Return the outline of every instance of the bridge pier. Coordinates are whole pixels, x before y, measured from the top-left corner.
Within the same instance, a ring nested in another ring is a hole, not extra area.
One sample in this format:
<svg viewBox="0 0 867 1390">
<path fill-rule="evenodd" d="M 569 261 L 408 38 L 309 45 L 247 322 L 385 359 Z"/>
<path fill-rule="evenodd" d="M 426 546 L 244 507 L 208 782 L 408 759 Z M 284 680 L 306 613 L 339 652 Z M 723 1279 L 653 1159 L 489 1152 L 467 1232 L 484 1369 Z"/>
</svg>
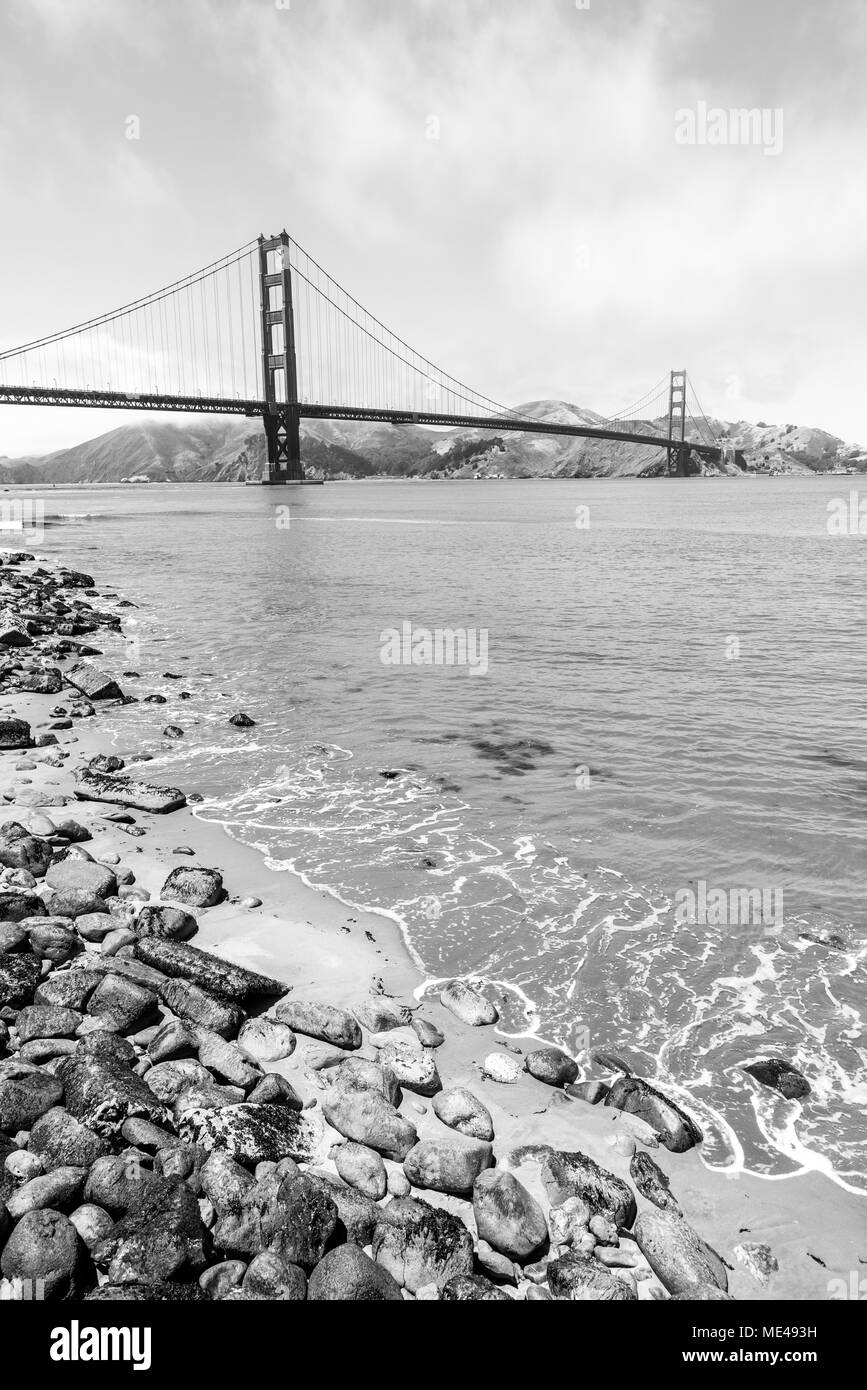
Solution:
<svg viewBox="0 0 867 1390">
<path fill-rule="evenodd" d="M 263 417 L 267 443 L 268 485 L 304 482 L 300 451 L 300 415 L 298 397 L 295 334 L 289 239 L 285 229 L 279 236 L 269 238 L 259 237 L 259 272 L 261 320 L 262 366 L 265 406 Z"/>
<path fill-rule="evenodd" d="M 300 454 L 300 416 L 297 406 L 283 406 L 275 405 L 264 413 L 263 417 L 266 437 L 268 470 L 267 483 L 274 485 L 304 482 L 304 474 Z"/>
</svg>

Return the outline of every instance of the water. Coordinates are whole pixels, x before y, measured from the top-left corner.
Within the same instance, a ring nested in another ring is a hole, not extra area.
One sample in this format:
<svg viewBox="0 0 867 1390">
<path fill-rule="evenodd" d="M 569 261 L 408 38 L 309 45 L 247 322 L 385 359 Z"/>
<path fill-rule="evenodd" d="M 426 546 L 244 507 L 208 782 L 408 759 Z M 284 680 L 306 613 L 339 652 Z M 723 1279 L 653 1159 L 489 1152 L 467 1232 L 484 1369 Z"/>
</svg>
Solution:
<svg viewBox="0 0 867 1390">
<path fill-rule="evenodd" d="M 160 776 L 209 796 L 202 813 L 313 883 L 397 916 L 427 976 L 478 975 L 496 984 L 506 1034 L 535 1034 L 575 1050 L 588 1030 L 592 1047 L 615 1052 L 685 1102 L 706 1127 L 705 1162 L 780 1177 L 813 1166 L 862 1191 L 867 1185 L 858 1154 L 867 1092 L 864 1022 L 867 649 L 863 640 L 865 537 L 829 537 L 826 503 L 849 492 L 851 479 L 791 479 L 335 484 L 291 491 L 207 486 L 49 490 L 44 552 L 93 571 L 99 583 L 135 599 L 126 664 L 142 672 L 170 702 L 123 712 L 124 744 L 151 739 Z M 380 634 L 401 624 L 487 630 L 489 668 L 386 666 L 380 661 Z M 782 894 L 784 922 L 685 923 L 681 895 L 699 885 Z M 751 1083 L 741 1064 L 778 1054 L 806 1073 L 814 1094 L 803 1108 Z M 255 730 L 237 734 L 225 721 L 241 707 L 258 720 Z M 165 745 L 158 735 L 168 721 L 189 731 L 184 743 Z"/>
</svg>

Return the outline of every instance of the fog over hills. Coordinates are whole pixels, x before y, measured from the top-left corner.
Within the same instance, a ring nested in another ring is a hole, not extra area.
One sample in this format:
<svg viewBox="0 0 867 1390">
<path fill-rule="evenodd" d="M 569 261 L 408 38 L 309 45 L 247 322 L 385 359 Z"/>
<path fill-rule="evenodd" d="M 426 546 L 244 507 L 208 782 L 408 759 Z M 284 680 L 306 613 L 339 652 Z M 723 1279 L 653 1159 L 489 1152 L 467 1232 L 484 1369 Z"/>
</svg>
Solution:
<svg viewBox="0 0 867 1390">
<path fill-rule="evenodd" d="M 654 476 L 664 467 L 665 451 L 652 446 L 519 431 L 496 432 L 478 427 L 444 430 L 370 422 L 302 421 L 302 457 L 309 474 L 328 478 L 401 477 L 537 477 Z M 0 482 L 37 484 L 112 483 L 127 481 L 182 482 L 231 482 L 260 478 L 265 470 L 265 440 L 261 423 L 248 418 L 164 416 L 125 425 L 86 442 L 39 457 L 0 458 Z M 777 425 L 710 419 L 713 436 L 743 451 L 744 465 L 750 471 L 804 474 L 844 470 L 867 471 L 867 450 L 820 429 L 792 424 Z M 560 400 L 540 400 L 517 405 L 517 413 L 560 424 L 604 425 L 604 419 L 593 411 Z M 641 429 L 665 436 L 666 417 L 645 422 Z M 740 467 L 730 462 L 723 471 L 737 473 Z M 721 471 L 702 465 L 701 472 Z"/>
</svg>

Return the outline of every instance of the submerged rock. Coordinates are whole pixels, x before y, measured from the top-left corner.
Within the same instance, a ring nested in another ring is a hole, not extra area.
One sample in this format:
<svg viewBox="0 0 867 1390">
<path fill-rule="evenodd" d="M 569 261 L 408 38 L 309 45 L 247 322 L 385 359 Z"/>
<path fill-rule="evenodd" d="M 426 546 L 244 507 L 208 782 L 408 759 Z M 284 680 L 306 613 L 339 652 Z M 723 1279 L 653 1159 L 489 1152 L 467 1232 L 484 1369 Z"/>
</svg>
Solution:
<svg viewBox="0 0 867 1390">
<path fill-rule="evenodd" d="M 786 1099 L 802 1099 L 811 1093 L 810 1084 L 800 1071 L 783 1059 L 771 1058 L 764 1060 L 760 1060 L 745 1066 L 743 1070 L 752 1076 L 762 1084 L 776 1091 Z"/>
</svg>

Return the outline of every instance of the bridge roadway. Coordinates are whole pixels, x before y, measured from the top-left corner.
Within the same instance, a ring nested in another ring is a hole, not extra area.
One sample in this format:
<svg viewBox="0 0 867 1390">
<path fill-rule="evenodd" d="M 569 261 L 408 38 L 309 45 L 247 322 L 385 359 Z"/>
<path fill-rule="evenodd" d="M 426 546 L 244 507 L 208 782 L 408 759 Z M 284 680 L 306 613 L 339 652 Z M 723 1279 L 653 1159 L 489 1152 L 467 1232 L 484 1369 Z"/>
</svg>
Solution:
<svg viewBox="0 0 867 1390">
<path fill-rule="evenodd" d="M 299 418 L 368 421 L 397 424 L 432 425 L 489 430 L 493 432 L 522 432 L 618 441 L 667 448 L 669 441 L 666 435 L 580 425 L 572 425 L 526 419 L 516 416 L 492 417 L 334 405 L 323 405 L 298 402 Z M 0 403 L 68 407 L 162 410 L 189 413 L 232 414 L 261 418 L 269 408 L 263 400 L 195 395 L 188 396 L 54 388 L 0 386 Z M 706 458 L 719 457 L 720 449 L 687 441 L 691 449 L 697 450 Z"/>
</svg>

